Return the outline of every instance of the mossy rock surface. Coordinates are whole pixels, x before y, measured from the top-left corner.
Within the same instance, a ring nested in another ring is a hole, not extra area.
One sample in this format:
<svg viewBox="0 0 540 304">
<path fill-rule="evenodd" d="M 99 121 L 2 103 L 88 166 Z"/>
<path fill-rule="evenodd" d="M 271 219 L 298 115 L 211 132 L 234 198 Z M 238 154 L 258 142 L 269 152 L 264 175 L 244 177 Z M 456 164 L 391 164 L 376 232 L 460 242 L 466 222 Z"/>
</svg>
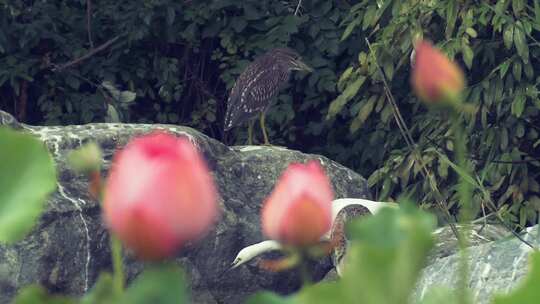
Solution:
<svg viewBox="0 0 540 304">
<path fill-rule="evenodd" d="M 0 125 L 6 125 L 31 133 L 38 137 L 47 145 L 57 164 L 59 183 L 57 192 L 50 197 L 46 210 L 33 232 L 22 241 L 13 246 L 0 246 L 0 303 L 8 303 L 18 289 L 32 283 L 40 283 L 52 292 L 80 295 L 92 287 L 100 272 L 111 268 L 108 234 L 101 220 L 99 204 L 87 194 L 87 179 L 68 170 L 66 159 L 69 151 L 90 140 L 95 141 L 102 147 L 106 164 L 103 172 L 104 176 L 115 150 L 124 145 L 134 136 L 158 129 L 163 129 L 189 138 L 204 154 L 218 186 L 221 197 L 222 216 L 216 227 L 201 241 L 182 250 L 176 259 L 184 268 L 191 282 L 192 297 L 195 303 L 240 303 L 249 295 L 261 289 L 271 290 L 284 294 L 290 293 L 300 286 L 299 276 L 295 272 L 271 273 L 260 270 L 253 265 L 247 265 L 233 271 L 227 271 L 237 252 L 243 247 L 264 240 L 261 230 L 259 216 L 263 200 L 271 191 L 278 178 L 290 162 L 305 162 L 312 159 L 320 160 L 332 182 L 336 197 L 370 198 L 366 181 L 363 177 L 339 164 L 319 155 L 311 155 L 278 147 L 229 147 L 190 128 L 170 125 L 116 124 L 94 124 L 71 126 L 31 126 L 19 123 L 8 113 L 0 111 Z M 127 253 L 125 258 L 129 280 L 133 279 L 142 269 L 142 264 L 136 261 Z M 313 273 L 316 278 L 322 278 L 332 266 L 328 258 L 313 266 Z"/>
</svg>

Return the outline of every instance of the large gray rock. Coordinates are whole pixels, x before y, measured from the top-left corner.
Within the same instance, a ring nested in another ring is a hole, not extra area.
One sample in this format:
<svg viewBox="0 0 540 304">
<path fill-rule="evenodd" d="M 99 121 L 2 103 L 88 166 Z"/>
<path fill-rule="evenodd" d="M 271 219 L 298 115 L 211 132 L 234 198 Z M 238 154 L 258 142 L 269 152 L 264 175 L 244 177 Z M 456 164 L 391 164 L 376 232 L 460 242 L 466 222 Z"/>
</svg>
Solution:
<svg viewBox="0 0 540 304">
<path fill-rule="evenodd" d="M 468 225 L 456 224 L 456 227 L 461 231 L 468 231 L 468 246 L 471 247 L 500 240 L 512 235 L 504 226 L 491 224 L 470 224 Z M 427 265 L 433 264 L 436 260 L 458 253 L 459 249 L 459 243 L 450 226 L 444 226 L 437 229 L 433 233 L 435 243 L 428 257 Z"/>
<path fill-rule="evenodd" d="M 438 260 L 455 254 L 459 252 L 459 243 L 452 230 L 449 226 L 444 226 L 435 230 L 432 234 L 435 240 L 435 244 L 428 255 L 426 264 L 431 265 L 427 267 L 428 269 L 432 265 L 438 265 Z M 511 235 L 511 234 L 507 229 L 499 225 L 485 224 L 473 224 L 466 226 L 468 232 L 468 242 L 471 247 L 496 241 L 501 240 Z M 340 280 L 335 269 L 331 269 L 326 275 L 323 280 L 326 281 L 333 281 Z M 430 282 L 421 282 L 423 288 L 429 289 Z M 456 227 L 462 231 L 466 227 L 456 223 Z M 441 269 L 440 273 L 444 273 L 444 269 Z M 437 281 L 434 281 L 430 283 L 434 283 Z"/>
<path fill-rule="evenodd" d="M 260 229 L 259 214 L 262 201 L 271 191 L 276 180 L 289 163 L 320 159 L 331 179 L 337 198 L 346 197 L 369 198 L 366 181 L 358 174 L 324 157 L 306 154 L 277 147 L 228 147 L 190 128 L 167 125 L 103 124 L 55 127 L 39 127 L 20 124 L 7 113 L 0 111 L 0 124 L 20 129 L 35 135 L 45 142 L 57 164 L 59 181 L 58 190 L 50 198 L 45 212 L 31 234 L 22 241 L 13 246 L 0 246 L 0 303 L 6 303 L 12 298 L 18 289 L 32 283 L 39 283 L 53 292 L 80 295 L 92 287 L 100 271 L 111 269 L 108 234 L 101 221 L 99 204 L 86 193 L 87 183 L 85 178 L 71 172 L 66 166 L 66 156 L 70 150 L 89 140 L 97 141 L 104 150 L 106 168 L 116 148 L 122 146 L 132 137 L 158 128 L 189 137 L 204 154 L 213 173 L 221 195 L 222 216 L 216 227 L 205 239 L 181 251 L 176 259 L 188 274 L 195 303 L 238 303 L 257 290 L 267 289 L 286 294 L 300 287 L 299 276 L 293 272 L 277 274 L 263 271 L 248 265 L 232 271 L 226 271 L 238 251 L 244 247 L 264 239 Z M 143 265 L 128 255 L 125 259 L 130 280 L 142 270 Z M 314 266 L 314 279 L 321 278 L 332 267 L 327 259 Z"/>
<path fill-rule="evenodd" d="M 468 284 L 474 297 L 474 303 L 480 304 L 489 303 L 494 293 L 507 293 L 519 284 L 527 273 L 528 269 L 528 256 L 532 249 L 513 236 L 502 239 L 485 243 L 478 239 L 479 245 L 469 247 L 467 251 L 470 278 Z M 454 251 L 439 250 L 440 255 L 432 259 L 430 263 L 423 271 L 414 296 L 417 300 L 423 298 L 428 290 L 436 286 L 441 286 L 453 288 L 457 286 L 459 270 L 460 254 Z M 533 244 L 538 244 L 538 230 L 536 226 L 527 230 L 524 237 L 527 241 Z M 497 228 L 492 226 L 491 231 L 484 231 L 481 238 L 496 239 L 504 232 L 501 227 Z"/>
</svg>

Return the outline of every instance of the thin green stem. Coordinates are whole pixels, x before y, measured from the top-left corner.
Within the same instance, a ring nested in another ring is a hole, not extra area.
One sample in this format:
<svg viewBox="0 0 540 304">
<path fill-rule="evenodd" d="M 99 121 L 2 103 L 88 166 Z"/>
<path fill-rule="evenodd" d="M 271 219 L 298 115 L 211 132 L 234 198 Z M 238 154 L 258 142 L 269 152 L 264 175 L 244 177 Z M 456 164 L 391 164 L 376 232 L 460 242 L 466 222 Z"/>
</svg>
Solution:
<svg viewBox="0 0 540 304">
<path fill-rule="evenodd" d="M 302 287 L 306 287 L 310 286 L 314 282 L 312 282 L 309 270 L 309 266 L 307 262 L 308 261 L 307 257 L 310 255 L 307 253 L 305 248 L 301 248 L 303 249 L 300 249 L 296 252 L 297 256 L 300 260 L 298 266 L 299 268 L 302 281 Z"/>
<path fill-rule="evenodd" d="M 122 251 L 122 247 L 121 243 L 114 235 L 110 234 L 110 241 L 111 255 L 113 266 L 113 289 L 116 296 L 119 297 L 123 294 L 124 286 L 124 281 L 125 283 L 123 268 Z M 104 189 L 103 185 L 99 171 L 91 173 L 91 183 L 94 183 L 94 188 L 95 194 L 101 203 L 102 206 L 103 200 Z"/>
<path fill-rule="evenodd" d="M 465 304 L 469 304 L 468 291 L 468 281 L 469 275 L 468 258 L 466 249 L 468 246 L 469 224 L 472 214 L 471 210 L 472 188 L 463 176 L 459 176 L 458 198 L 459 198 L 461 205 L 459 219 L 462 224 L 459 234 L 458 242 L 460 249 L 459 281 L 458 285 L 459 295 L 459 303 Z M 452 114 L 452 129 L 454 137 L 454 142 L 455 160 L 457 164 L 464 172 L 469 173 L 469 166 L 467 165 L 466 158 L 467 151 L 466 150 L 465 131 L 462 125 L 458 112 L 454 111 Z"/>
<path fill-rule="evenodd" d="M 303 257 L 300 263 L 300 269 L 303 287 L 307 287 L 313 284 L 309 273 L 309 268 L 304 258 Z"/>
<path fill-rule="evenodd" d="M 382 78 L 383 84 L 385 88 L 385 93 L 389 102 L 393 110 L 392 112 L 397 125 L 407 145 L 421 168 L 421 173 L 423 177 L 428 179 L 428 182 L 434 196 L 436 204 L 441 211 L 444 219 L 447 222 L 456 238 L 461 238 L 454 222 L 452 216 L 447 208 L 448 204 L 438 188 L 437 183 L 433 175 L 424 162 L 417 145 L 414 140 L 408 127 L 402 116 L 398 106 L 392 93 L 384 72 L 379 64 L 368 38 L 364 39 L 374 59 L 375 64 Z"/>
<path fill-rule="evenodd" d="M 118 296 L 122 295 L 124 288 L 124 276 L 123 269 L 122 250 L 122 246 L 119 240 L 115 236 L 111 235 L 111 250 L 113 266 L 113 287 L 116 295 Z"/>
</svg>

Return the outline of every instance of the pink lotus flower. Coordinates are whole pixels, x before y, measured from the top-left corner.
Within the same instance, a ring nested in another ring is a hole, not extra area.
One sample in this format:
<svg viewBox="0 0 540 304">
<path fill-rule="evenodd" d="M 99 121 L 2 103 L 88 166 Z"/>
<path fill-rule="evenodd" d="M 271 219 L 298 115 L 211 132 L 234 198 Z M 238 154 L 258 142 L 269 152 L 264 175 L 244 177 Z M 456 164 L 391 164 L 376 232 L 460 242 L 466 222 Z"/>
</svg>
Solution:
<svg viewBox="0 0 540 304">
<path fill-rule="evenodd" d="M 186 242 L 200 238 L 208 231 L 218 215 L 217 200 L 217 193 L 213 180 L 203 159 L 189 140 L 162 132 L 154 133 L 133 139 L 126 147 L 115 155 L 104 193 L 104 217 L 110 229 L 124 244 L 135 252 L 139 258 L 154 260 L 171 256 Z"/>
<path fill-rule="evenodd" d="M 412 78 L 412 85 L 419 97 L 425 101 L 430 103 L 443 101 L 450 102 L 459 102 L 458 96 L 464 88 L 465 82 L 464 76 L 462 71 L 458 65 L 448 59 L 444 54 L 434 47 L 429 42 L 420 40 L 416 44 L 415 52 L 416 52 Z"/>
<path fill-rule="evenodd" d="M 318 162 L 313 161 L 306 164 L 293 164 L 288 167 L 280 178 L 275 188 L 265 202 L 262 211 L 262 223 L 264 233 L 269 237 L 288 245 L 305 246 L 317 243 L 322 235 L 331 228 L 331 203 L 333 199 L 333 192 L 328 178 Z"/>
</svg>

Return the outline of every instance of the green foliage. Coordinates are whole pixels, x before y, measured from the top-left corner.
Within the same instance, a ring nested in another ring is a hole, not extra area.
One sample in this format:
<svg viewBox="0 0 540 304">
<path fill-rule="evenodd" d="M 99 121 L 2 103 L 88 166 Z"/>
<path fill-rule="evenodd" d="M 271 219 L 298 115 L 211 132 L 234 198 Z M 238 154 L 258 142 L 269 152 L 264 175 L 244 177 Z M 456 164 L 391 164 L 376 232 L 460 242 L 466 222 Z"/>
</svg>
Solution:
<svg viewBox="0 0 540 304">
<path fill-rule="evenodd" d="M 167 265 L 166 264 L 153 266 L 141 273 L 124 293 L 119 298 L 113 289 L 113 277 L 108 273 L 102 273 L 93 288 L 79 300 L 75 300 L 67 297 L 49 295 L 42 287 L 33 285 L 23 288 L 19 293 L 13 303 L 16 304 L 64 304 L 77 303 L 84 304 L 141 303 L 150 303 L 173 304 L 188 303 L 187 299 L 188 295 L 185 289 L 186 285 L 181 271 L 174 265 Z"/>
<path fill-rule="evenodd" d="M 372 1 L 364 0 L 353 6 L 345 24 L 344 41 L 351 41 L 351 34 L 367 35 L 374 48 L 371 53 L 363 39 L 356 41 L 362 49 L 341 76 L 337 87 L 343 92 L 330 106 L 329 114 L 338 122 L 349 124 L 351 133 L 345 135 L 339 127 L 330 132 L 334 138 L 340 138 L 340 144 L 350 149 L 333 149 L 336 158 L 370 176 L 368 182 L 380 200 L 388 200 L 406 194 L 416 198 L 427 207 L 432 206 L 435 200 L 427 179 L 420 174 L 421 168 L 406 145 L 393 119 L 391 106 L 386 97 L 381 73 L 377 70 L 377 63 L 382 67 L 392 92 L 418 146 L 424 162 L 429 170 L 434 173 L 439 187 L 452 209 L 459 200 L 454 185 L 459 175 L 448 170 L 449 164 L 446 159 L 454 159 L 453 137 L 449 117 L 444 114 L 426 110 L 416 99 L 410 88 L 410 71 L 409 56 L 412 50 L 412 39 L 418 35 L 433 41 L 463 67 L 468 78 L 465 100 L 478 108 L 472 118 L 466 117 L 469 172 L 477 172 L 473 179 L 481 181 L 473 196 L 474 216 L 482 215 L 482 208 L 488 212 L 494 212 L 486 207 L 491 197 L 502 216 L 520 228 L 537 221 L 536 213 L 540 190 L 537 171 L 540 166 L 539 133 L 540 100 L 538 96 L 540 47 L 538 43 L 540 24 L 540 5 L 534 1 L 482 1 L 470 2 L 448 1 Z M 341 107 L 343 98 L 348 99 L 348 108 Z M 352 99 L 348 97 L 351 90 L 357 92 Z M 359 80 L 364 84 L 357 90 Z"/>
<path fill-rule="evenodd" d="M 434 201 L 428 182 L 419 175 L 421 167 L 414 159 L 397 129 L 375 61 L 381 66 L 428 168 L 435 173 L 439 187 L 448 201 L 455 202 L 458 196 L 451 186 L 457 177 L 440 158 L 440 154 L 454 154 L 448 118 L 426 111 L 411 93 L 409 59 L 412 37 L 420 35 L 432 40 L 465 68 L 469 84 L 464 96 L 479 109 L 467 124 L 470 170 L 477 173 L 504 217 L 519 226 L 536 221 L 535 202 L 539 200 L 538 168 L 540 164 L 538 77 L 540 10 L 538 4 L 524 1 L 505 1 L 485 2 L 368 0 L 348 1 L 304 1 L 299 16 L 294 16 L 297 1 L 179 1 L 166 0 L 138 2 L 101 1 L 93 5 L 89 28 L 87 27 L 86 0 L 64 3 L 11 1 L 0 5 L 0 29 L 0 107 L 14 112 L 24 120 L 37 123 L 84 123 L 94 121 L 157 122 L 189 125 L 222 140 L 222 123 L 228 91 L 241 71 L 253 58 L 274 47 L 287 45 L 299 51 L 316 72 L 295 74 L 267 115 L 269 131 L 272 142 L 308 152 L 322 153 L 370 177 L 370 185 L 380 200 L 389 200 L 405 192 L 428 206 Z M 65 69 L 53 69 L 82 55 L 114 38 L 113 43 L 103 50 Z M 474 198 L 477 215 L 486 200 L 477 191 Z M 245 128 L 236 128 L 236 143 L 245 143 Z M 374 53 L 369 52 L 364 37 L 373 43 Z"/>
<path fill-rule="evenodd" d="M 540 293 L 538 287 L 540 283 L 540 252 L 534 252 L 530 257 L 531 268 L 527 277 L 520 287 L 515 290 L 509 295 L 499 296 L 495 297 L 493 303 L 496 304 L 532 304 L 537 303 L 540 296 Z"/>
<path fill-rule="evenodd" d="M 350 297 L 350 304 L 356 299 L 362 299 L 361 303 L 406 303 L 419 275 L 420 270 L 424 265 L 426 257 L 434 242 L 431 233 L 435 226 L 434 217 L 412 207 L 411 205 L 403 203 L 399 210 L 387 209 L 383 210 L 375 217 L 370 218 L 363 222 L 357 222 L 351 227 L 352 239 L 358 242 L 350 248 L 350 266 L 344 276 L 345 285 L 349 286 L 349 290 L 354 290 L 353 286 L 358 285 L 364 287 L 364 292 Z"/>
<path fill-rule="evenodd" d="M 438 156 L 454 154 L 448 118 L 427 111 L 414 99 L 409 86 L 409 60 L 413 37 L 420 35 L 432 40 L 465 68 L 469 85 L 465 93 L 466 100 L 479 108 L 467 125 L 470 171 L 476 172 L 504 217 L 520 227 L 537 220 L 534 209 L 540 199 L 538 172 L 540 153 L 538 84 L 540 5 L 534 1 L 516 0 L 461 2 L 444 0 L 432 1 L 365 0 L 347 1 L 304 0 L 299 16 L 293 16 L 298 1 L 222 1 L 178 1 L 166 0 L 131 2 L 106 0 L 94 3 L 88 29 L 86 0 L 65 3 L 11 1 L 1 4 L 0 15 L 0 108 L 9 110 L 25 121 L 48 124 L 84 123 L 94 121 L 155 122 L 189 125 L 228 143 L 245 143 L 246 128 L 237 128 L 234 136 L 223 137 L 222 126 L 227 91 L 248 62 L 268 49 L 286 45 L 298 50 L 315 72 L 295 74 L 267 115 L 268 128 L 273 143 L 328 156 L 370 177 L 370 184 L 379 200 L 393 199 L 405 192 L 429 207 L 434 201 L 433 193 L 396 127 L 375 61 L 381 66 L 428 168 L 433 171 L 447 201 L 457 202 L 456 190 L 450 186 L 458 178 Z M 112 40 L 109 47 L 65 69 L 54 69 L 87 54 L 90 50 Z M 479 213 L 486 199 L 476 191 L 474 199 Z M 370 53 L 365 42 L 367 36 L 375 51 Z"/>
<path fill-rule="evenodd" d="M 0 242 L 10 244 L 22 239 L 32 228 L 43 210 L 46 199 L 56 188 L 56 173 L 53 161 L 46 148 L 42 142 L 30 135 L 18 132 L 5 128 L 0 128 L 0 160 L 0 202 Z"/>
<path fill-rule="evenodd" d="M 298 50 L 315 72 L 296 74 L 267 116 L 271 141 L 308 152 L 322 153 L 363 173 L 379 200 L 390 200 L 402 194 L 416 198 L 428 208 L 434 203 L 434 196 L 427 179 L 421 178 L 421 169 L 396 127 L 378 66 L 382 69 L 428 169 L 434 173 L 440 189 L 453 210 L 457 212 L 458 187 L 454 186 L 460 176 L 474 186 L 473 200 L 475 216 L 479 216 L 492 199 L 498 213 L 520 228 L 536 221 L 540 200 L 539 170 L 540 162 L 539 109 L 540 5 L 537 1 L 518 0 L 476 1 L 412 1 L 386 0 L 328 1 L 322 0 L 304 1 L 299 16 L 294 16 L 297 1 L 216 0 L 208 1 L 101 1 L 92 4 L 91 20 L 87 19 L 87 1 L 15 1 L 0 3 L 0 108 L 14 112 L 22 121 L 50 124 L 84 123 L 95 121 L 157 122 L 190 125 L 218 139 L 224 139 L 221 129 L 227 94 L 235 79 L 251 59 L 271 48 L 286 45 Z M 465 98 L 478 109 L 472 118 L 467 118 L 468 168 L 460 168 L 450 161 L 455 153 L 449 116 L 423 108 L 410 91 L 410 56 L 413 38 L 419 35 L 432 40 L 465 69 L 468 80 Z M 422 261 L 423 245 L 416 249 L 410 247 L 416 240 L 406 233 L 399 243 L 393 234 L 402 224 L 386 224 L 390 227 L 375 226 L 389 234 L 386 245 L 399 252 L 386 251 L 355 226 L 359 243 L 350 250 L 363 259 L 352 261 L 362 266 L 350 276 L 361 282 L 373 267 L 361 261 L 377 252 L 381 254 L 375 261 L 387 259 L 402 272 L 394 273 L 382 264 L 384 271 L 371 275 L 366 283 L 374 290 L 365 291 L 367 301 L 395 301 L 408 292 Z M 30 176 L 8 161 L 3 166 L 13 175 L 0 180 L 0 190 L 15 189 L 10 185 L 24 176 L 26 189 L 41 189 L 40 199 L 35 199 L 36 208 L 22 209 L 4 199 L 8 192 L 0 191 L 0 223 L 5 226 L 4 212 L 11 212 L 9 219 L 28 223 L 4 237 L 0 228 L 0 237 L 13 241 L 23 236 L 42 209 L 43 197 L 54 189 L 54 183 L 31 182 L 40 172 L 53 177 L 55 172 L 40 168 Z M 348 280 L 346 275 L 341 283 L 327 283 L 304 289 L 298 296 L 284 300 L 302 303 L 317 303 L 336 293 L 343 294 L 344 304 L 354 298 L 345 289 Z M 396 280 L 395 275 L 406 282 L 391 292 L 379 293 L 383 280 Z M 63 65 L 108 42 L 108 46 L 75 64 Z M 3 152 L 11 158 L 24 158 L 26 154 L 12 153 L 11 145 L 2 143 Z M 259 302 L 281 303 L 281 297 L 259 294 Z M 424 300 L 429 304 L 447 293 L 439 290 Z M 428 225 L 427 220 L 403 230 L 408 232 Z M 236 143 L 242 143 L 246 133 L 238 129 Z M 107 289 L 98 284 L 94 291 L 96 296 Z M 374 52 L 369 50 L 364 38 L 370 39 Z M 143 277 L 140 290 L 151 283 Z M 47 296 L 35 290 L 29 295 Z"/>
<path fill-rule="evenodd" d="M 427 254 L 433 244 L 431 232 L 435 226 L 435 222 L 432 216 L 413 207 L 409 204 L 403 204 L 402 208 L 397 209 L 389 208 L 383 210 L 378 214 L 372 217 L 354 222 L 348 227 L 352 241 L 347 254 L 345 272 L 339 282 L 322 283 L 304 288 L 295 296 L 283 299 L 267 293 L 254 296 L 248 303 L 350 303 L 378 304 L 383 303 L 408 303 L 421 269 L 424 265 Z"/>
<path fill-rule="evenodd" d="M 228 92 L 236 78 L 249 61 L 271 48 L 287 45 L 298 50 L 317 71 L 311 74 L 299 73 L 279 98 L 275 110 L 268 114 L 268 123 L 275 142 L 291 145 L 300 137 L 317 136 L 322 127 L 328 101 L 335 97 L 337 73 L 349 63 L 349 55 L 359 51 L 355 42 L 339 44 L 341 23 L 351 7 L 348 3 L 319 0 L 304 1 L 299 16 L 294 16 L 297 1 L 222 1 L 183 1 L 163 0 L 139 2 L 122 2 L 107 0 L 93 3 L 89 30 L 87 26 L 87 0 L 66 3 L 59 3 L 11 1 L 1 4 L 0 53 L 0 91 L 6 98 L 0 101 L 0 107 L 16 113 L 18 117 L 30 122 L 51 124 L 84 123 L 95 121 L 155 122 L 190 125 L 214 137 L 222 138 L 222 124 Z M 113 43 L 102 51 L 65 69 L 54 69 L 65 63 L 85 55 L 92 49 L 116 38 Z M 127 103 L 121 101 L 118 92 L 125 92 L 136 99 Z M 238 142 L 244 142 L 245 131 L 240 129 Z"/>
<path fill-rule="evenodd" d="M 286 304 L 293 303 L 292 299 L 283 298 L 277 295 L 270 292 L 262 292 L 260 293 L 255 295 L 250 298 L 247 302 L 247 304 Z"/>
<path fill-rule="evenodd" d="M 420 303 L 421 304 L 437 304 L 441 303 L 452 304 L 457 304 L 459 303 L 458 299 L 454 293 L 450 289 L 441 287 L 434 287 L 428 290 L 426 294 Z M 468 302 L 471 303 L 471 301 Z"/>
<path fill-rule="evenodd" d="M 140 275 L 137 278 L 126 291 L 119 303 L 134 304 L 156 303 L 171 304 L 188 303 L 187 298 L 187 293 L 184 287 L 185 284 L 182 272 L 174 265 L 159 265 L 151 268 L 145 271 Z"/>
<path fill-rule="evenodd" d="M 58 296 L 52 296 L 47 293 L 47 291 L 40 286 L 31 285 L 22 289 L 17 296 L 13 301 L 13 304 L 67 304 L 74 304 L 77 302 L 74 300 L 66 297 Z"/>
<path fill-rule="evenodd" d="M 100 275 L 97 281 L 92 288 L 87 294 L 83 296 L 80 302 L 82 304 L 108 304 L 117 303 L 117 299 L 115 294 L 113 278 L 111 274 L 103 271 Z"/>
</svg>

